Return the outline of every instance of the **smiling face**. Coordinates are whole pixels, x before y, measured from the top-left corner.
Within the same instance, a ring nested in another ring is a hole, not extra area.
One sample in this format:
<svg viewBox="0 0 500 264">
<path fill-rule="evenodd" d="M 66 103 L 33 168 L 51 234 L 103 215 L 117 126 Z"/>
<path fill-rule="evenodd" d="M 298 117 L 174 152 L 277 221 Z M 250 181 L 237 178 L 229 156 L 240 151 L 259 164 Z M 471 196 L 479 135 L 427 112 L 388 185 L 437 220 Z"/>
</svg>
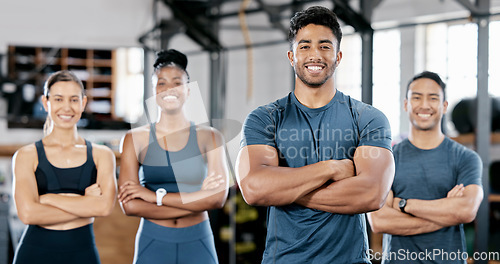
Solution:
<svg viewBox="0 0 500 264">
<path fill-rule="evenodd" d="M 408 99 L 405 99 L 404 106 L 406 112 L 408 113 L 409 119 L 413 129 L 425 131 L 441 130 L 441 122 L 443 114 L 445 114 L 447 110 L 448 102 L 444 100 L 444 96 L 442 88 L 433 80 L 426 78 L 421 78 L 414 81 L 410 84 L 407 96 Z"/>
<path fill-rule="evenodd" d="M 73 128 L 80 119 L 87 102 L 87 97 L 82 95 L 82 89 L 79 84 L 73 81 L 60 81 L 53 84 L 50 88 L 48 99 L 45 95 L 41 98 L 45 109 L 53 122 L 54 127 L 67 128 Z"/>
<path fill-rule="evenodd" d="M 163 111 L 171 112 L 173 111 L 175 112 L 180 110 L 184 104 L 186 100 L 189 93 L 188 86 L 187 87 L 188 79 L 186 72 L 179 68 L 174 66 L 168 66 L 160 68 L 156 72 L 153 80 L 156 90 L 156 101 L 162 110 Z"/>
<path fill-rule="evenodd" d="M 292 66 L 293 66 L 297 77 L 304 85 L 315 88 L 320 87 L 328 81 L 332 76 L 342 57 L 342 54 L 336 46 L 337 41 L 331 29 L 325 26 L 309 24 L 298 31 L 292 47 L 292 51 L 288 51 L 288 57 Z"/>
</svg>

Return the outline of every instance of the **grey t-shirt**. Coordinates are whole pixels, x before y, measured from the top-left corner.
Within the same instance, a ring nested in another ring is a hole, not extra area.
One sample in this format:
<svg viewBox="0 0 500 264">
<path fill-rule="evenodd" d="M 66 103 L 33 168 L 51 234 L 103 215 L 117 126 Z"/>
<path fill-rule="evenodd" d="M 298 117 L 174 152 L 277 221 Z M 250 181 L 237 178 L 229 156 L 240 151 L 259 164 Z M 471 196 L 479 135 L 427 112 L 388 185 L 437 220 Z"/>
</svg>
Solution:
<svg viewBox="0 0 500 264">
<path fill-rule="evenodd" d="M 280 166 L 298 168 L 324 160 L 337 159 L 352 159 L 356 148 L 363 145 L 381 147 L 391 150 L 391 137 L 389 123 L 383 113 L 373 107 L 353 99 L 337 90 L 333 99 L 326 105 L 320 108 L 311 109 L 301 104 L 293 93 L 268 105 L 259 107 L 248 115 L 243 127 L 241 146 L 260 144 L 275 147 L 278 153 Z M 283 206 L 270 206 L 268 210 L 266 245 L 262 263 L 350 263 L 370 263 L 367 254 L 368 249 L 365 214 L 348 215 L 336 214 L 308 208 L 295 204 Z"/>
<path fill-rule="evenodd" d="M 394 146 L 394 153 L 396 168 L 392 189 L 396 198 L 431 200 L 445 198 L 447 194 L 455 185 L 460 184 L 466 186 L 472 184 L 481 185 L 482 162 L 477 154 L 473 151 L 450 139 L 446 136 L 442 143 L 434 149 L 426 150 L 417 148 L 407 139 Z M 462 258 L 466 248 L 463 224 L 440 229 L 434 232 L 409 236 L 401 236 L 384 234 L 384 263 L 442 263 L 467 263 Z"/>
</svg>

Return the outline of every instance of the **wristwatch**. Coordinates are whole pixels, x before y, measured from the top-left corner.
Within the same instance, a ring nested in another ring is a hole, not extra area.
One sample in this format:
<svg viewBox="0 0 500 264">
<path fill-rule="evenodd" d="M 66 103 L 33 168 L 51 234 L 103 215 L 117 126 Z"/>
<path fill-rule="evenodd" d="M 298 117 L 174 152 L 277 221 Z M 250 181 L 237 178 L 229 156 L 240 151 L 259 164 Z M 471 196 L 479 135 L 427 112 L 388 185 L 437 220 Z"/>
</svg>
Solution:
<svg viewBox="0 0 500 264">
<path fill-rule="evenodd" d="M 407 204 L 407 200 L 402 198 L 399 202 L 399 207 L 401 211 L 401 212 L 406 213 L 405 211 L 405 207 Z"/>
<path fill-rule="evenodd" d="M 167 192 L 164 188 L 160 188 L 156 190 L 156 198 L 157 206 L 162 206 L 162 201 L 163 197 L 167 194 Z"/>
</svg>

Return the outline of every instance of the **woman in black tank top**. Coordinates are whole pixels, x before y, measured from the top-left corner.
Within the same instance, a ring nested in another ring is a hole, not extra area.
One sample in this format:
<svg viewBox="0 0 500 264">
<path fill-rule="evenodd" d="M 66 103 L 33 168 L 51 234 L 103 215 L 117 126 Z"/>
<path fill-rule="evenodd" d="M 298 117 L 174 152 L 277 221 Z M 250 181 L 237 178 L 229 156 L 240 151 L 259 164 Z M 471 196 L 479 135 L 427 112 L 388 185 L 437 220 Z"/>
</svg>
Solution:
<svg viewBox="0 0 500 264">
<path fill-rule="evenodd" d="M 123 141 L 119 182 L 120 187 L 118 196 L 125 214 L 141 217 L 141 223 L 137 233 L 134 263 L 141 264 L 187 263 L 208 264 L 218 263 L 212 231 L 209 223 L 207 210 L 217 209 L 223 206 L 227 197 L 228 173 L 223 138 L 219 132 L 208 126 L 196 125 L 188 120 L 184 111 L 184 104 L 189 94 L 188 75 L 186 71 L 187 59 L 185 55 L 175 50 L 160 51 L 154 65 L 153 85 L 155 89 L 155 99 L 160 111 L 158 121 L 133 129 L 126 134 Z"/>
<path fill-rule="evenodd" d="M 19 219 L 28 226 L 22 236 L 14 256 L 14 264 L 48 263 L 53 264 L 91 264 L 100 263 L 93 232 L 93 221 L 95 216 L 105 216 L 110 214 L 114 205 L 116 192 L 115 169 L 115 158 L 113 152 L 107 147 L 90 143 L 78 135 L 76 124 L 82 115 L 87 100 L 82 82 L 70 71 L 60 71 L 51 75 L 46 82 L 42 99 L 44 107 L 48 114 L 44 130 L 45 135 L 42 140 L 19 149 L 13 157 L 14 187 L 14 195 Z"/>
</svg>

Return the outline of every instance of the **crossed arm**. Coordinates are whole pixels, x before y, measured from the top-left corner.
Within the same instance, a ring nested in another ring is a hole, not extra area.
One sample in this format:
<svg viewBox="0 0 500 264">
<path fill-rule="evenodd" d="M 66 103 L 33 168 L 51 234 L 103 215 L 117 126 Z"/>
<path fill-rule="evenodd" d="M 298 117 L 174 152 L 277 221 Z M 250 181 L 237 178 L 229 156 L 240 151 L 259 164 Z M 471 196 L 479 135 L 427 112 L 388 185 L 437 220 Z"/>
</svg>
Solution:
<svg viewBox="0 0 500 264">
<path fill-rule="evenodd" d="M 251 145 L 245 147 L 240 151 L 237 162 L 237 176 L 245 201 L 251 205 L 276 206 L 297 203 L 307 207 L 333 213 L 352 214 L 380 209 L 392 183 L 394 168 L 393 156 L 389 150 L 377 147 L 365 146 L 357 148 L 354 157 L 354 163 L 349 160 L 328 160 L 298 168 L 278 167 L 278 155 L 275 148 L 265 145 Z"/>
<path fill-rule="evenodd" d="M 216 132 L 217 147 L 206 152 L 208 164 L 208 176 L 204 181 L 200 191 L 189 193 L 168 193 L 162 200 L 163 206 L 159 207 L 156 204 L 156 194 L 152 191 L 142 186 L 139 182 L 138 175 L 139 165 L 133 141 L 132 133 L 128 133 L 123 140 L 123 148 L 119 182 L 120 189 L 118 197 L 120 201 L 125 214 L 133 216 L 139 216 L 151 219 L 174 219 L 205 211 L 222 207 L 226 200 L 229 181 L 228 180 L 228 171 L 222 135 Z"/>
<path fill-rule="evenodd" d="M 97 183 L 87 188 L 84 195 L 60 194 L 46 194 L 38 197 L 38 191 L 34 173 L 37 162 L 36 147 L 32 144 L 21 149 L 13 156 L 14 186 L 14 195 L 19 218 L 23 223 L 33 225 L 50 225 L 64 223 L 81 218 L 86 218 L 91 217 L 108 215 L 111 211 L 114 205 L 116 189 L 114 169 L 115 159 L 113 153 L 107 148 L 99 146 L 94 147 L 94 155 L 98 173 L 97 176 Z"/>
<path fill-rule="evenodd" d="M 430 200 L 408 199 L 405 209 L 405 213 L 401 212 L 398 205 L 401 198 L 394 197 L 391 190 L 385 204 L 380 210 L 368 214 L 368 219 L 374 233 L 385 233 L 404 236 L 420 234 L 432 232 L 445 227 L 466 223 L 473 221 L 483 197 L 483 193 L 480 186 L 473 184 L 464 187 L 461 183 L 450 190 L 445 198 L 434 200 Z"/>
</svg>

